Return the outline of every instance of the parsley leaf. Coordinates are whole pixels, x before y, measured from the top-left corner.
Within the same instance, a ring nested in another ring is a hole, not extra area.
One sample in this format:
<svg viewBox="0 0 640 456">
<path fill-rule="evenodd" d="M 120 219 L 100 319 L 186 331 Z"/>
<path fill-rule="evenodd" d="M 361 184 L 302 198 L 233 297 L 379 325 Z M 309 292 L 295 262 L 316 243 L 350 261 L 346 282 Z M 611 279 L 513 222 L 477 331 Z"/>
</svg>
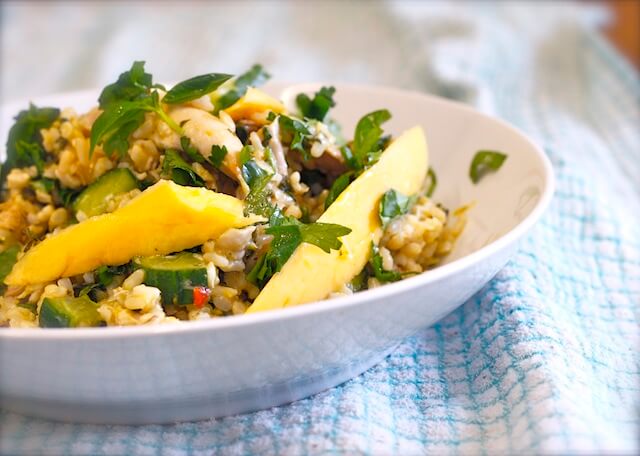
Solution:
<svg viewBox="0 0 640 456">
<path fill-rule="evenodd" d="M 406 213 L 414 202 L 415 198 L 407 196 L 392 189 L 384 193 L 379 204 L 379 215 L 383 226 L 388 224 L 392 219 Z"/>
<path fill-rule="evenodd" d="M 308 160 L 310 156 L 309 152 L 305 149 L 304 144 L 305 141 L 312 137 L 311 132 L 308 127 L 303 121 L 283 115 L 278 115 L 278 121 L 281 135 L 283 140 L 290 143 L 290 149 L 299 151 L 303 156 L 303 160 Z"/>
<path fill-rule="evenodd" d="M 200 163 L 206 163 L 206 159 L 198 150 L 198 149 L 191 145 L 191 139 L 183 135 L 180 139 L 181 148 L 192 161 Z"/>
<path fill-rule="evenodd" d="M 354 176 L 354 172 L 346 172 L 339 176 L 333 183 L 330 189 L 325 202 L 325 209 L 327 209 L 338 197 L 346 188 L 351 182 Z"/>
<path fill-rule="evenodd" d="M 164 158 L 162 166 L 162 172 L 163 176 L 172 180 L 180 185 L 191 186 L 204 186 L 203 180 L 196 174 L 188 163 L 182 158 L 177 150 L 173 149 L 167 149 Z"/>
<path fill-rule="evenodd" d="M 273 174 L 258 165 L 258 163 L 254 160 L 249 160 L 241 166 L 241 170 L 242 176 L 246 183 L 252 188 L 260 181 L 266 176 L 271 177 Z"/>
<path fill-rule="evenodd" d="M 42 138 L 40 132 L 41 129 L 47 128 L 59 117 L 60 111 L 56 108 L 47 107 L 43 108 L 39 108 L 32 104 L 30 104 L 28 109 L 20 112 L 15 118 L 15 122 L 9 131 L 6 147 L 7 157 L 0 170 L 0 183 L 4 182 L 10 170 L 16 167 L 24 167 L 34 165 L 41 171 L 45 160 L 45 152 L 42 146 Z"/>
<path fill-rule="evenodd" d="M 394 282 L 400 280 L 402 277 L 402 273 L 395 271 L 389 271 L 384 269 L 383 265 L 383 261 L 378 248 L 372 241 L 371 248 L 371 257 L 369 261 L 369 264 L 373 272 L 374 277 L 381 283 Z"/>
<path fill-rule="evenodd" d="M 199 75 L 176 84 L 163 98 L 163 102 L 169 104 L 175 104 L 187 102 L 201 97 L 216 90 L 221 85 L 232 77 L 233 75 L 217 73 L 208 73 L 210 74 Z"/>
<path fill-rule="evenodd" d="M 470 166 L 469 175 L 473 183 L 477 184 L 482 177 L 489 171 L 498 171 L 507 158 L 507 154 L 495 151 L 483 150 L 477 152 L 474 157 Z"/>
<path fill-rule="evenodd" d="M 266 254 L 262 256 L 247 276 L 248 280 L 262 287 L 276 272 L 280 271 L 286 262 L 302 242 L 309 243 L 317 246 L 328 253 L 332 250 L 337 250 L 341 248 L 343 242 L 338 238 L 350 233 L 351 229 L 340 225 L 323 223 L 303 224 L 292 217 L 282 216 L 277 209 L 270 219 L 271 226 L 265 232 L 274 236 Z"/>
<path fill-rule="evenodd" d="M 106 86 L 102 91 L 99 97 L 99 106 L 103 109 L 115 102 L 124 101 L 132 101 L 142 96 L 147 94 L 153 85 L 152 79 L 152 75 L 144 71 L 144 61 L 134 61 L 130 70 L 121 73 L 116 82 Z"/>
<path fill-rule="evenodd" d="M 430 198 L 433 194 L 436 188 L 437 184 L 437 177 L 435 171 L 430 166 L 428 170 L 427 178 L 429 181 L 429 186 L 425 194 L 426 196 Z"/>
<path fill-rule="evenodd" d="M 221 146 L 213 144 L 211 150 L 211 154 L 209 160 L 216 168 L 220 168 L 228 152 L 227 148 L 223 144 L 222 148 Z"/>
<path fill-rule="evenodd" d="M 21 248 L 18 244 L 7 247 L 4 251 L 0 252 L 0 286 L 4 285 L 4 280 L 11 271 L 13 267 L 17 260 L 18 253 L 20 252 Z"/>
<path fill-rule="evenodd" d="M 388 141 L 388 138 L 382 137 L 383 129 L 382 131 L 381 124 L 387 121 L 392 117 L 388 110 L 384 109 L 369 113 L 361 118 L 356 126 L 353 141 L 351 147 L 344 146 L 342 152 L 346 161 L 352 168 L 360 171 L 374 164 L 378 159 L 383 149 Z"/>
<path fill-rule="evenodd" d="M 270 75 L 264 71 L 263 67 L 259 64 L 255 64 L 246 72 L 229 82 L 230 89 L 216 99 L 215 95 L 212 99 L 217 111 L 224 109 L 232 105 L 242 97 L 250 86 L 255 87 L 261 85 L 269 79 Z"/>
<path fill-rule="evenodd" d="M 312 100 L 308 95 L 301 93 L 296 96 L 296 103 L 302 115 L 307 118 L 315 119 L 323 122 L 330 108 L 334 107 L 336 103 L 333 99 L 333 95 L 335 94 L 335 87 L 322 87 L 314 96 Z"/>
<path fill-rule="evenodd" d="M 274 208 L 270 202 L 269 199 L 271 193 L 267 186 L 272 176 L 271 174 L 264 174 L 254 180 L 249 193 L 245 199 L 245 215 L 247 216 L 251 214 L 260 215 L 266 217 L 271 217 L 274 211 Z"/>
<path fill-rule="evenodd" d="M 253 148 L 251 145 L 245 145 L 241 150 L 239 153 L 238 158 L 238 165 L 241 167 L 252 158 Z"/>
</svg>

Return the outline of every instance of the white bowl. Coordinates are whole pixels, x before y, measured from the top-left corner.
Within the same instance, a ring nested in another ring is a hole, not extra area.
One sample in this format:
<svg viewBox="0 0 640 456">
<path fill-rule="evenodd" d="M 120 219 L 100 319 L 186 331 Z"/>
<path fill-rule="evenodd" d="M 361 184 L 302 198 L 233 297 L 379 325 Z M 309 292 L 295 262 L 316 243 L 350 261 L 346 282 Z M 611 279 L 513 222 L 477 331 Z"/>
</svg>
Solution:
<svg viewBox="0 0 640 456">
<path fill-rule="evenodd" d="M 541 217 L 553 194 L 552 168 L 543 151 L 517 129 L 461 104 L 430 96 L 393 89 L 337 84 L 337 106 L 333 112 L 349 138 L 360 115 L 378 108 L 388 108 L 394 116 L 385 129 L 396 134 L 417 124 L 424 127 L 430 148 L 430 163 L 437 172 L 438 186 L 434 198 L 450 208 L 475 201 L 467 226 L 453 253 L 442 266 L 402 281 L 350 296 L 271 312 L 162 326 L 71 329 L 0 329 L 0 406 L 8 410 L 57 420 L 123 424 L 158 423 L 209 418 L 252 411 L 291 402 L 339 384 L 365 371 L 386 356 L 399 342 L 451 312 L 481 288 L 499 271 L 518 247 L 518 242 Z M 468 176 L 469 163 L 478 149 L 496 149 L 509 154 L 503 168 L 473 186 Z M 98 90 L 51 96 L 33 100 L 38 105 L 71 106 L 82 112 L 95 103 Z M 271 84 L 266 89 L 291 104 L 297 92 L 315 89 L 319 84 L 295 85 Z M 10 117 L 28 105 L 24 103 L 4 107 L 1 114 L 2 142 L 11 123 Z"/>
</svg>

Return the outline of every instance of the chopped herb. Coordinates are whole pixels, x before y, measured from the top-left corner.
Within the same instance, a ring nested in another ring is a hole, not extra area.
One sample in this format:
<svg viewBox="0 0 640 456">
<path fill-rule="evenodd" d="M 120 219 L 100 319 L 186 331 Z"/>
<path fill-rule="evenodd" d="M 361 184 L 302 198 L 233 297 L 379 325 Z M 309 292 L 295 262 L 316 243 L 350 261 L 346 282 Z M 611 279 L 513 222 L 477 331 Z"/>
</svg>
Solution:
<svg viewBox="0 0 640 456">
<path fill-rule="evenodd" d="M 507 155 L 501 152 L 485 150 L 481 150 L 476 153 L 470 166 L 469 175 L 474 184 L 478 183 L 483 176 L 490 171 L 497 171 L 503 164 L 507 157 Z"/>
<path fill-rule="evenodd" d="M 211 150 L 211 154 L 209 160 L 216 168 L 220 168 L 228 152 L 228 151 L 225 145 L 221 146 L 213 144 Z"/>
<path fill-rule="evenodd" d="M 203 180 L 195 173 L 190 165 L 182 158 L 177 150 L 173 149 L 167 149 L 164 158 L 162 166 L 162 172 L 163 176 L 172 180 L 180 185 L 193 186 L 204 186 Z"/>
<path fill-rule="evenodd" d="M 238 165 L 241 167 L 252 158 L 253 152 L 253 147 L 250 145 L 245 145 L 241 150 L 238 156 Z"/>
<path fill-rule="evenodd" d="M 73 189 L 62 186 L 58 184 L 56 187 L 54 194 L 57 194 L 57 198 L 64 207 L 70 208 L 78 195 L 81 193 L 83 189 Z"/>
<path fill-rule="evenodd" d="M 99 105 L 102 110 L 115 102 L 126 101 L 131 101 L 148 94 L 153 85 L 151 74 L 145 72 L 144 67 L 145 61 L 135 61 L 132 65 L 131 69 L 125 72 L 121 73 L 116 82 L 106 86 L 101 93 L 99 97 Z"/>
<path fill-rule="evenodd" d="M 349 234 L 351 229 L 337 224 L 315 223 L 306 225 L 301 223 L 294 218 L 280 215 L 276 210 L 270 221 L 271 225 L 265 232 L 274 236 L 266 254 L 262 256 L 248 275 L 248 279 L 262 287 L 275 273 L 279 271 L 301 243 L 309 243 L 317 246 L 328 253 L 332 250 L 341 249 L 342 243 L 339 237 Z"/>
<path fill-rule="evenodd" d="M 164 111 L 160 105 L 158 93 L 154 91 L 148 96 L 131 101 L 117 101 L 110 104 L 95 121 L 92 127 L 90 141 L 90 155 L 98 144 L 104 144 L 105 152 L 109 155 L 116 153 L 121 157 L 125 155 L 128 149 L 128 136 L 144 122 L 144 112 L 154 112 L 177 133 L 182 136 L 183 132 L 181 127 L 174 122 Z"/>
<path fill-rule="evenodd" d="M 260 166 L 258 164 L 255 160 L 249 160 L 241 166 L 241 170 L 242 176 L 245 181 L 249 186 L 251 188 L 253 188 L 257 182 L 258 182 L 266 176 L 272 177 L 273 173 L 266 170 Z"/>
<path fill-rule="evenodd" d="M 0 252 L 0 286 L 3 284 L 6 277 L 11 271 L 17 259 L 17 256 L 21 249 L 18 244 L 7 247 L 4 251 Z"/>
<path fill-rule="evenodd" d="M 107 287 L 111 285 L 115 277 L 127 275 L 132 271 L 131 263 L 127 263 L 119 266 L 106 266 L 104 265 L 97 268 L 94 272 L 94 278 L 95 282 L 91 284 L 88 284 L 82 287 L 77 294 L 78 297 L 90 294 L 93 290 L 100 289 L 104 290 Z"/>
<path fill-rule="evenodd" d="M 437 177 L 435 171 L 430 166 L 428 170 L 427 178 L 429 182 L 429 186 L 426 192 L 426 196 L 430 198 L 433 194 L 436 188 L 437 184 Z"/>
<path fill-rule="evenodd" d="M 20 307 L 28 310 L 35 315 L 37 312 L 37 303 L 33 303 L 26 301 L 24 302 L 18 302 L 16 307 Z"/>
<path fill-rule="evenodd" d="M 371 257 L 369 261 L 369 265 L 371 268 L 374 276 L 378 281 L 382 283 L 393 282 L 400 280 L 402 276 L 401 272 L 385 270 L 383 266 L 383 261 L 378 248 L 372 241 L 371 248 Z"/>
<path fill-rule="evenodd" d="M 206 159 L 203 156 L 198 150 L 198 149 L 191 145 L 191 142 L 189 138 L 183 135 L 180 139 L 181 148 L 192 161 L 200 163 L 206 163 Z"/>
<path fill-rule="evenodd" d="M 406 213 L 410 208 L 414 202 L 415 198 L 407 196 L 392 189 L 384 193 L 379 204 L 379 215 L 383 226 L 387 225 L 392 219 Z"/>
<path fill-rule="evenodd" d="M 7 157 L 0 170 L 0 183 L 4 182 L 10 170 L 16 167 L 23 167 L 35 165 L 41 173 L 45 160 L 45 152 L 42 146 L 42 138 L 40 132 L 41 129 L 48 128 L 59 116 L 60 111 L 56 108 L 47 107 L 43 108 L 39 108 L 32 104 L 30 104 L 28 109 L 20 112 L 15 118 L 15 122 L 9 131 L 6 147 Z"/>
<path fill-rule="evenodd" d="M 255 214 L 256 215 L 260 215 L 268 218 L 273 214 L 274 208 L 269 200 L 271 193 L 267 186 L 271 178 L 271 174 L 265 174 L 253 181 L 253 186 L 250 187 L 250 191 L 245 200 L 245 215 Z"/>
<path fill-rule="evenodd" d="M 357 292 L 362 290 L 366 288 L 368 275 L 367 271 L 367 267 L 365 266 L 362 271 L 351 280 L 348 285 L 353 292 Z"/>
<path fill-rule="evenodd" d="M 284 141 L 290 143 L 290 149 L 299 151 L 303 156 L 303 160 L 308 160 L 311 156 L 304 146 L 304 142 L 310 138 L 311 138 L 311 132 L 305 122 L 283 115 L 278 116 L 278 121 L 281 133 L 284 135 Z"/>
<path fill-rule="evenodd" d="M 221 85 L 232 77 L 232 75 L 215 73 L 210 73 L 191 78 L 177 84 L 163 97 L 163 102 L 169 104 L 174 104 L 187 102 L 199 98 L 216 90 Z"/>
<path fill-rule="evenodd" d="M 224 109 L 232 105 L 240 99 L 246 92 L 249 87 L 256 87 L 261 85 L 269 79 L 270 75 L 266 73 L 261 65 L 255 64 L 246 72 L 229 82 L 230 89 L 217 98 L 212 97 L 212 101 L 216 107 L 216 111 Z"/>
<path fill-rule="evenodd" d="M 31 187 L 32 187 L 34 191 L 41 191 L 47 193 L 52 193 L 56 186 L 56 181 L 52 179 L 48 178 L 42 178 L 37 180 L 29 182 Z"/>
<path fill-rule="evenodd" d="M 314 96 L 312 100 L 308 95 L 301 93 L 296 96 L 296 103 L 302 115 L 307 118 L 315 119 L 323 122 L 330 108 L 335 107 L 335 102 L 332 98 L 335 93 L 335 87 L 322 87 Z"/>
<path fill-rule="evenodd" d="M 346 188 L 351 182 L 354 176 L 354 172 L 346 172 L 339 176 L 333 183 L 328 193 L 327 197 L 325 201 L 325 209 L 327 209 L 339 196 Z"/>
<path fill-rule="evenodd" d="M 347 163 L 357 170 L 362 170 L 372 165 L 378 160 L 386 141 L 381 141 L 383 131 L 380 125 L 387 121 L 392 117 L 388 110 L 384 109 L 369 113 L 361 118 L 356 126 L 352 146 L 342 153 L 348 157 Z"/>
</svg>

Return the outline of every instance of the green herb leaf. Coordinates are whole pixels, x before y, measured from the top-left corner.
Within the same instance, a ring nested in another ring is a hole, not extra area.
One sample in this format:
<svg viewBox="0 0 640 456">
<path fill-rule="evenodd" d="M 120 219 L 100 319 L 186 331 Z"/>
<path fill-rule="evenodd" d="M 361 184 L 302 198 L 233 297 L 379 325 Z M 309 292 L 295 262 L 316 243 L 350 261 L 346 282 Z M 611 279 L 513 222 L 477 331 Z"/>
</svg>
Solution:
<svg viewBox="0 0 640 456">
<path fill-rule="evenodd" d="M 183 135 L 180 139 L 181 148 L 192 161 L 200 163 L 206 163 L 207 160 L 205 158 L 199 151 L 198 149 L 191 145 L 191 142 L 189 138 Z"/>
<path fill-rule="evenodd" d="M 103 109 L 116 102 L 125 101 L 132 101 L 144 95 L 148 94 L 153 84 L 152 79 L 152 75 L 144 71 L 144 61 L 135 61 L 130 70 L 121 73 L 116 82 L 105 87 L 101 93 L 99 99 L 99 106 Z"/>
<path fill-rule="evenodd" d="M 290 149 L 299 151 L 303 156 L 303 160 L 308 160 L 310 156 L 309 152 L 304 148 L 305 141 L 312 137 L 308 126 L 303 121 L 283 115 L 279 115 L 278 120 L 280 131 L 281 139 L 289 144 Z"/>
<path fill-rule="evenodd" d="M 246 163 L 252 158 L 253 151 L 253 147 L 250 145 L 245 145 L 241 150 L 238 156 L 238 165 L 241 167 Z"/>
<path fill-rule="evenodd" d="M 303 117 L 315 119 L 323 122 L 330 108 L 335 107 L 335 102 L 332 98 L 335 93 L 335 87 L 322 87 L 314 96 L 312 100 L 308 95 L 301 93 L 296 96 L 296 103 Z"/>
<path fill-rule="evenodd" d="M 435 171 L 430 166 L 428 170 L 427 178 L 429 181 L 429 186 L 426 192 L 426 196 L 430 198 L 433 194 L 436 188 L 437 184 L 437 177 Z"/>
<path fill-rule="evenodd" d="M 500 169 L 507 157 L 507 155 L 501 152 L 485 150 L 481 150 L 476 153 L 470 166 L 469 175 L 473 183 L 477 184 L 482 177 L 487 173 L 491 171 L 496 171 Z"/>
<path fill-rule="evenodd" d="M 265 232 L 274 236 L 266 254 L 261 258 L 247 276 L 249 280 L 261 287 L 277 272 L 281 269 L 300 244 L 304 242 L 318 246 L 324 251 L 328 253 L 333 249 L 338 250 L 343 245 L 339 238 L 350 233 L 351 229 L 340 225 L 321 223 L 315 223 L 307 225 L 301 223 L 294 218 L 283 216 L 276 210 L 269 220 L 271 225 Z"/>
<path fill-rule="evenodd" d="M 179 152 L 174 149 L 167 149 L 164 158 L 162 169 L 163 176 L 172 180 L 180 185 L 191 186 L 204 186 L 203 180 L 195 173 L 190 165 L 180 156 Z"/>
<path fill-rule="evenodd" d="M 272 192 L 267 187 L 272 175 L 267 174 L 254 181 L 249 193 L 245 199 L 245 216 L 252 214 L 258 215 L 270 218 L 274 211 L 274 208 L 269 199 Z"/>
<path fill-rule="evenodd" d="M 249 160 L 241 166 L 241 171 L 243 178 L 250 188 L 253 188 L 257 182 L 261 181 L 265 176 L 271 177 L 273 174 L 258 165 L 258 163 L 254 160 Z"/>
<path fill-rule="evenodd" d="M 215 73 L 211 73 L 194 77 L 181 82 L 175 85 L 163 98 L 163 102 L 167 104 L 174 104 L 187 102 L 199 98 L 216 90 L 221 85 L 232 77 L 232 75 Z"/>
<path fill-rule="evenodd" d="M 228 91 L 218 97 L 213 96 L 212 99 L 217 111 L 227 108 L 237 102 L 246 92 L 249 86 L 256 87 L 261 85 L 269 79 L 270 75 L 266 73 L 261 65 L 255 63 L 249 70 L 230 82 L 231 86 Z"/>
<path fill-rule="evenodd" d="M 209 160 L 216 168 L 220 168 L 228 152 L 227 148 L 223 144 L 222 148 L 221 146 L 213 144 L 211 150 L 211 154 Z"/>
<path fill-rule="evenodd" d="M 378 281 L 382 283 L 393 282 L 400 280 L 402 277 L 402 273 L 395 271 L 389 271 L 384 269 L 383 265 L 383 261 L 378 248 L 372 241 L 371 248 L 371 257 L 369 261 L 369 264 L 372 270 L 374 276 Z"/>
<path fill-rule="evenodd" d="M 0 286 L 4 285 L 4 280 L 11 271 L 13 267 L 17 260 L 17 256 L 21 250 L 20 246 L 16 244 L 8 247 L 4 251 L 0 252 Z"/>
<path fill-rule="evenodd" d="M 404 214 L 408 211 L 414 202 L 415 198 L 407 196 L 392 189 L 384 193 L 379 204 L 379 216 L 384 227 L 394 218 Z"/>
<path fill-rule="evenodd" d="M 327 209 L 338 197 L 346 188 L 351 182 L 354 176 L 354 172 L 346 172 L 339 176 L 333 183 L 326 198 L 325 203 L 325 209 Z"/>
<path fill-rule="evenodd" d="M 369 113 L 361 118 L 356 126 L 353 142 L 348 152 L 342 152 L 350 156 L 348 162 L 355 170 L 362 170 L 372 165 L 378 160 L 386 141 L 382 137 L 383 130 L 380 125 L 390 119 L 391 115 L 388 110 L 384 109 Z"/>
<path fill-rule="evenodd" d="M 60 111 L 56 108 L 47 107 L 43 108 L 39 108 L 32 104 L 30 104 L 28 109 L 20 112 L 15 118 L 15 122 L 9 131 L 6 147 L 7 157 L 0 170 L 0 184 L 4 182 L 10 170 L 16 167 L 23 167 L 35 165 L 41 170 L 45 160 L 45 153 L 42 147 L 42 138 L 40 132 L 41 129 L 47 128 L 59 117 Z"/>
</svg>

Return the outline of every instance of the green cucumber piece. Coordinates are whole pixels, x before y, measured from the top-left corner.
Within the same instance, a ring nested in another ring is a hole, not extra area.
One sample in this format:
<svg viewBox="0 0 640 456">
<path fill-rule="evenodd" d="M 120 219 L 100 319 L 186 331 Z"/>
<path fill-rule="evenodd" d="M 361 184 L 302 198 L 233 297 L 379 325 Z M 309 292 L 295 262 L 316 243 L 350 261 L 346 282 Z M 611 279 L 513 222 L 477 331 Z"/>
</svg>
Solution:
<svg viewBox="0 0 640 456">
<path fill-rule="evenodd" d="M 80 193 L 73 204 L 73 208 L 76 214 L 81 211 L 86 217 L 90 217 L 102 214 L 106 211 L 109 200 L 115 196 L 128 192 L 139 187 L 138 181 L 129 169 L 125 168 L 117 168 L 104 174 Z"/>
<path fill-rule="evenodd" d="M 104 322 L 97 310 L 98 305 L 85 295 L 80 297 L 45 298 L 40 309 L 39 316 L 39 326 L 45 328 L 88 327 L 102 326 Z"/>
<path fill-rule="evenodd" d="M 15 245 L 10 246 L 0 253 L 0 286 L 2 286 L 4 282 L 5 277 L 10 273 L 14 265 L 17 260 L 17 256 L 21 249 L 19 245 L 15 244 Z"/>
<path fill-rule="evenodd" d="M 182 252 L 175 255 L 143 257 L 134 259 L 134 265 L 138 268 L 142 268 L 145 272 L 144 284 L 160 289 L 163 305 L 185 305 L 193 303 L 193 290 L 197 287 L 207 287 L 208 279 L 206 266 L 201 256 L 187 252 Z"/>
</svg>

